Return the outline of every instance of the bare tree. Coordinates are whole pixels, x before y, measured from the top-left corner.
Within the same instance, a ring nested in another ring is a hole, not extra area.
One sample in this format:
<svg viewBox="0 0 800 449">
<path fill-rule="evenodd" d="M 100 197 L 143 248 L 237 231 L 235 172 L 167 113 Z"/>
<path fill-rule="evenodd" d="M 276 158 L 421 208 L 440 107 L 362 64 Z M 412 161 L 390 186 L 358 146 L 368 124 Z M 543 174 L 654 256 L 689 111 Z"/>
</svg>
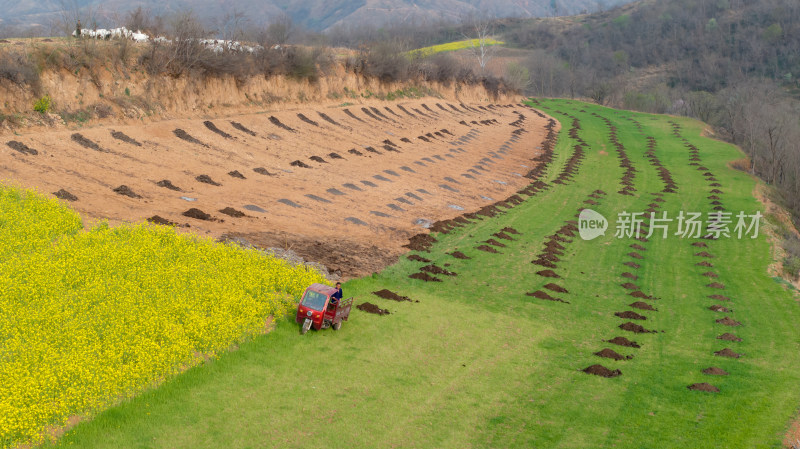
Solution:
<svg viewBox="0 0 800 449">
<path fill-rule="evenodd" d="M 470 50 L 477 61 L 481 74 L 484 74 L 487 65 L 494 55 L 495 49 L 493 42 L 494 29 L 493 24 L 493 20 L 486 14 L 474 15 L 466 21 L 467 25 L 467 32 L 461 34 L 465 39 L 469 40 L 470 46 Z"/>
<path fill-rule="evenodd" d="M 233 11 L 226 13 L 220 20 L 220 33 L 222 38 L 228 40 L 239 40 L 243 38 L 246 26 L 249 24 L 250 20 L 244 12 L 238 11 L 234 8 Z"/>
<path fill-rule="evenodd" d="M 271 20 L 265 31 L 264 40 L 265 46 L 283 45 L 288 42 L 293 32 L 293 22 L 290 16 L 283 14 Z"/>
<path fill-rule="evenodd" d="M 95 28 L 97 24 L 97 10 L 90 5 L 82 6 L 78 0 L 59 0 L 60 12 L 57 26 L 62 34 L 70 36 L 77 28 Z"/>
</svg>

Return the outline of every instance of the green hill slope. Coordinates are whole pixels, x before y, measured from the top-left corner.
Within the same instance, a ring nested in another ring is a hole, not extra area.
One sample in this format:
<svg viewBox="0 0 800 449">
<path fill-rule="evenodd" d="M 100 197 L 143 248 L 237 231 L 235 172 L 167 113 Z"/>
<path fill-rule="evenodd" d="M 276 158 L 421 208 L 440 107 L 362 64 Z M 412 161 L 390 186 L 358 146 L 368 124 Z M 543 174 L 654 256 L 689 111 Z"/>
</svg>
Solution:
<svg viewBox="0 0 800 449">
<path fill-rule="evenodd" d="M 283 320 L 275 330 L 214 361 L 192 369 L 160 387 L 113 408 L 69 432 L 56 447 L 306 447 L 312 443 L 344 447 L 477 447 L 620 448 L 777 447 L 800 401 L 797 321 L 800 313 L 795 297 L 766 274 L 771 255 L 765 233 L 707 239 L 676 235 L 678 221 L 671 222 L 665 239 L 653 221 L 654 235 L 616 238 L 618 214 L 651 210 L 673 218 L 696 211 L 704 223 L 710 211 L 754 214 L 762 208 L 751 196 L 755 181 L 725 164 L 741 155 L 734 147 L 700 136 L 703 124 L 687 119 L 639 114 L 563 100 L 542 100 L 534 104 L 563 123 L 557 145 L 530 152 L 549 163 L 532 185 L 500 203 L 454 222 L 436 224 L 435 240 L 415 238 L 413 257 L 370 277 L 348 282 L 344 291 L 392 312 L 382 317 L 355 310 L 343 328 L 299 335 L 296 324 Z M 587 206 L 609 219 L 607 234 L 590 241 L 579 238 L 576 213 Z M 413 300 L 396 302 L 371 294 L 384 288 Z M 604 378 L 583 370 L 601 364 L 614 377 Z M 693 391 L 688 386 L 707 383 L 719 392 Z M 535 111 L 517 106 L 522 121 Z M 728 375 L 704 374 L 711 367 Z M 434 276 L 439 282 L 408 278 Z"/>
</svg>

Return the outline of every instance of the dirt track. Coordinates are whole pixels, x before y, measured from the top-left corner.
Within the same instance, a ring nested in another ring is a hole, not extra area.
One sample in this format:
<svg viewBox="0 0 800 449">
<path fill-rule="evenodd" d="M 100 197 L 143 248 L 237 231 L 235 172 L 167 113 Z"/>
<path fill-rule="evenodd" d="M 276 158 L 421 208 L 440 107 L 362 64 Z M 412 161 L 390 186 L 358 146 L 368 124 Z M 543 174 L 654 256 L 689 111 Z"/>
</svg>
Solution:
<svg viewBox="0 0 800 449">
<path fill-rule="evenodd" d="M 459 105 L 442 100 L 426 99 L 406 102 L 376 102 L 340 108 L 312 108 L 203 120 L 170 120 L 138 126 L 106 126 L 87 129 L 7 136 L 0 144 L 1 178 L 51 194 L 63 190 L 78 198 L 68 204 L 89 219 L 107 219 L 112 223 L 144 220 L 156 216 L 179 225 L 178 229 L 218 238 L 225 235 L 242 237 L 256 245 L 291 248 L 307 259 L 316 260 L 347 277 L 372 273 L 394 260 L 409 237 L 421 231 L 423 224 L 453 217 L 511 195 L 529 182 L 523 176 L 538 163 L 531 161 L 544 138 L 546 120 L 519 106 Z"/>
</svg>

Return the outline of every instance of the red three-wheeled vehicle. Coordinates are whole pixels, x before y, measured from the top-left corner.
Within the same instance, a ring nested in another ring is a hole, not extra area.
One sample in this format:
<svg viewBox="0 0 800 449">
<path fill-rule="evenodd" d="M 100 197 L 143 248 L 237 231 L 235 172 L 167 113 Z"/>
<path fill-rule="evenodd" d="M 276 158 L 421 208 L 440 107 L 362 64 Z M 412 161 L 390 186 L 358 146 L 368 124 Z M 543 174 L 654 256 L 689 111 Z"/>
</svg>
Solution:
<svg viewBox="0 0 800 449">
<path fill-rule="evenodd" d="M 330 327 L 336 330 L 340 329 L 343 320 L 347 322 L 352 305 L 353 298 L 343 299 L 336 304 L 331 304 L 331 296 L 338 291 L 334 288 L 323 284 L 315 283 L 306 289 L 298 307 L 296 317 L 296 323 L 302 324 L 301 333 L 304 334 L 312 327 L 316 330 L 324 329 Z"/>
</svg>

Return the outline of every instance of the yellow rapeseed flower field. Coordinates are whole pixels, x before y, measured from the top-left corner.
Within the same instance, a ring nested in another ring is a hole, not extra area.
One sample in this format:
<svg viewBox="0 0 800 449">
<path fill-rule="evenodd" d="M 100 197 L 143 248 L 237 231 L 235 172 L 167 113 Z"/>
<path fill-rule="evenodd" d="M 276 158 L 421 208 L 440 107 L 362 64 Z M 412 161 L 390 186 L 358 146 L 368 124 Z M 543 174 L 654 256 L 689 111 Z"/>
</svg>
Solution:
<svg viewBox="0 0 800 449">
<path fill-rule="evenodd" d="M 269 316 L 280 317 L 290 313 L 304 288 L 314 282 L 327 282 L 317 271 L 291 265 L 260 252 L 222 244 L 203 238 L 177 234 L 172 228 L 142 224 L 110 227 L 102 223 L 82 233 L 79 214 L 37 193 L 0 184 L 0 447 L 6 448 L 41 440 L 47 427 L 63 425 L 70 416 L 89 416 L 158 383 L 263 331 Z"/>
</svg>

